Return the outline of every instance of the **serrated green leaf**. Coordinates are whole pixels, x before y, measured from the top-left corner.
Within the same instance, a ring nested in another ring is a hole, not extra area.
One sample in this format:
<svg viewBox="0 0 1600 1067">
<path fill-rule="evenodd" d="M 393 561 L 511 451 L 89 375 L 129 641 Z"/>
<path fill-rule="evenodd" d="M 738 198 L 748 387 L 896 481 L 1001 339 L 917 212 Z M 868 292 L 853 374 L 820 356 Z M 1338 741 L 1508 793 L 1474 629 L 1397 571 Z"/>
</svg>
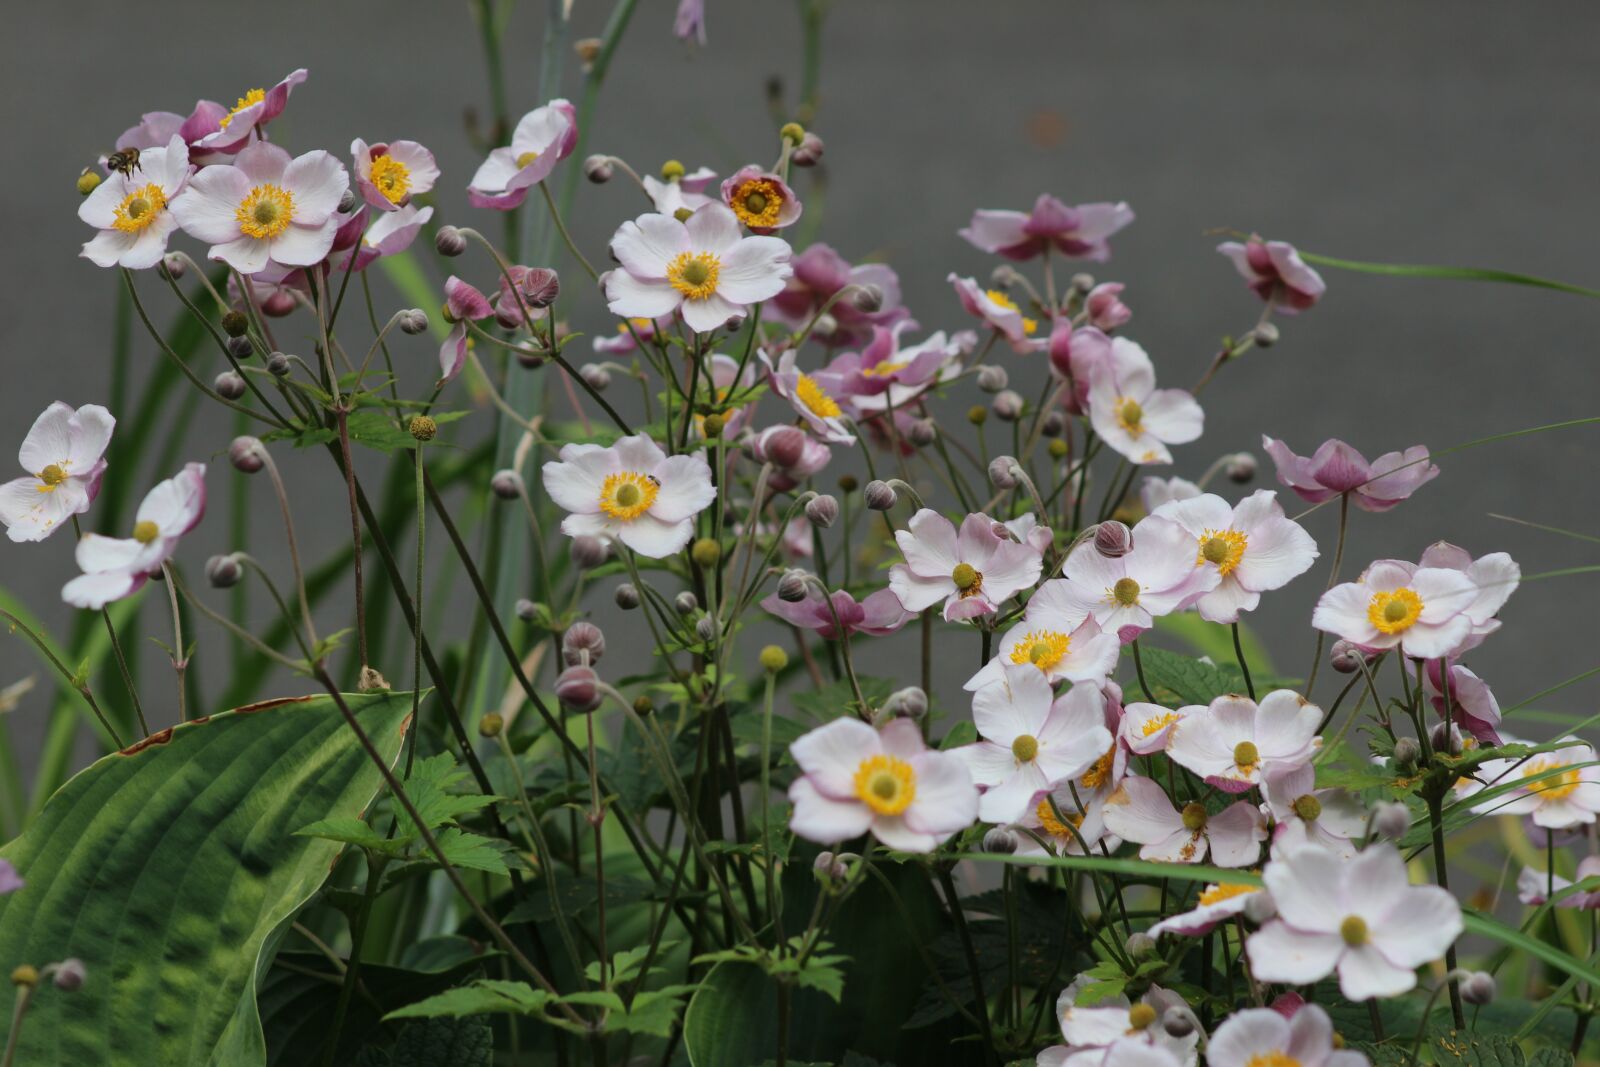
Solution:
<svg viewBox="0 0 1600 1067">
<path fill-rule="evenodd" d="M 404 1026 L 397 1037 L 391 1059 L 391 1067 L 490 1067 L 493 1061 L 494 1047 L 493 1030 L 486 1020 L 463 1018 L 434 1018 L 411 1021 Z"/>
<path fill-rule="evenodd" d="M 502 1013 L 529 1015 L 540 1014 L 553 999 L 549 993 L 522 982 L 482 979 L 388 1013 L 385 1019 L 421 1018 Z"/>
<path fill-rule="evenodd" d="M 952 725 L 940 741 L 938 746 L 940 750 L 947 750 L 974 743 L 978 738 L 976 727 L 971 721 L 963 720 Z"/>
<path fill-rule="evenodd" d="M 1436 1067 L 1524 1067 L 1525 1057 L 1519 1045 L 1503 1035 L 1453 1031 L 1435 1036 L 1430 1043 Z"/>
</svg>

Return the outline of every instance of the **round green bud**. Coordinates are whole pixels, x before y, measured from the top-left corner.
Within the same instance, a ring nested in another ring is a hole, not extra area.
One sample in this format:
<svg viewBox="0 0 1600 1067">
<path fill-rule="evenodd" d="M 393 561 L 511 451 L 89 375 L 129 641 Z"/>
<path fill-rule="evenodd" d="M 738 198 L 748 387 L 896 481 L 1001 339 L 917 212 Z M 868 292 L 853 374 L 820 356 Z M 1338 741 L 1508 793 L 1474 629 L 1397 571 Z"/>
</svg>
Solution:
<svg viewBox="0 0 1600 1067">
<path fill-rule="evenodd" d="M 799 123 L 789 122 L 782 126 L 780 130 L 780 137 L 791 146 L 798 147 L 804 139 L 806 130 Z"/>
<path fill-rule="evenodd" d="M 989 413 L 987 408 L 981 405 L 975 405 L 968 410 L 967 417 L 968 421 L 975 426 L 981 426 L 986 422 Z"/>
<path fill-rule="evenodd" d="M 706 438 L 713 439 L 720 437 L 727 422 L 726 414 L 714 413 L 705 416 L 703 422 L 703 431 Z"/>
<path fill-rule="evenodd" d="M 437 432 L 437 424 L 431 417 L 424 415 L 416 415 L 411 418 L 408 424 L 408 431 L 413 438 L 420 442 L 425 442 L 433 439 Z"/>
<path fill-rule="evenodd" d="M 654 703 L 650 696 L 646 694 L 642 694 L 633 701 L 633 708 L 636 714 L 642 717 L 651 714 L 654 710 Z"/>
<path fill-rule="evenodd" d="M 222 316 L 221 323 L 224 332 L 230 337 L 237 337 L 245 335 L 248 331 L 249 325 L 249 318 L 245 313 L 235 310 L 230 310 Z"/>
<path fill-rule="evenodd" d="M 1069 449 L 1066 441 L 1060 438 L 1050 439 L 1047 445 L 1047 451 L 1052 458 L 1058 460 L 1064 458 L 1068 453 Z"/>
<path fill-rule="evenodd" d="M 712 568 L 720 561 L 721 547 L 719 542 L 712 538 L 703 538 L 694 542 L 691 548 L 691 557 L 695 564 L 703 568 Z"/>
<path fill-rule="evenodd" d="M 667 160 L 660 168 L 661 179 L 668 181 L 676 181 L 685 175 L 686 169 L 682 163 L 676 160 Z"/>
<path fill-rule="evenodd" d="M 693 211 L 686 207 L 680 207 L 674 211 L 674 218 L 681 222 L 685 222 L 693 215 Z"/>
<path fill-rule="evenodd" d="M 37 985 L 39 978 L 37 969 L 30 965 L 24 964 L 15 968 L 11 974 L 11 980 L 14 985 L 20 987 L 32 987 Z"/>
<path fill-rule="evenodd" d="M 102 182 L 101 176 L 92 171 L 85 171 L 77 178 L 76 187 L 81 196 L 87 196 L 95 190 Z"/>
<path fill-rule="evenodd" d="M 764 670 L 770 673 L 776 674 L 784 669 L 788 662 L 788 656 L 782 648 L 776 645 L 767 645 L 759 652 L 759 661 Z"/>
<path fill-rule="evenodd" d="M 500 714 L 491 712 L 483 715 L 478 723 L 478 731 L 482 737 L 489 738 L 498 736 L 504 728 L 504 719 Z"/>
<path fill-rule="evenodd" d="M 838 480 L 838 487 L 840 491 L 847 494 L 853 492 L 858 486 L 858 480 L 854 475 L 848 474 L 842 474 Z"/>
</svg>

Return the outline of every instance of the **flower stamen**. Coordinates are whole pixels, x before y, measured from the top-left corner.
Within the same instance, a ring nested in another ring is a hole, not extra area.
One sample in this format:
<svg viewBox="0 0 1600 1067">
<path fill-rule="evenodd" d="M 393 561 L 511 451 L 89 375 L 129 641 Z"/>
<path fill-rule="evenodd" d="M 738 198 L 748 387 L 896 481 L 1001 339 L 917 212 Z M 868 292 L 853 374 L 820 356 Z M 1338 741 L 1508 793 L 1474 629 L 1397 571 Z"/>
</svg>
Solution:
<svg viewBox="0 0 1600 1067">
<path fill-rule="evenodd" d="M 292 222 L 294 211 L 293 195 L 282 187 L 269 183 L 255 186 L 240 203 L 236 211 L 236 219 L 242 232 L 247 236 L 257 239 L 272 239 L 284 233 Z"/>
<path fill-rule="evenodd" d="M 677 255 L 668 265 L 666 275 L 670 284 L 689 300 L 705 300 L 716 293 L 721 261 L 714 254 L 707 252 L 684 252 Z"/>
<path fill-rule="evenodd" d="M 1042 630 L 1028 632 L 1013 648 L 1010 654 L 1011 662 L 1019 665 L 1031 663 L 1044 672 L 1048 672 L 1065 658 L 1070 648 L 1070 636 L 1056 631 Z"/>
<path fill-rule="evenodd" d="M 842 408 L 814 379 L 802 373 L 798 377 L 794 390 L 796 397 L 815 415 L 821 418 L 835 418 L 842 415 Z"/>
<path fill-rule="evenodd" d="M 607 475 L 602 485 L 599 502 L 602 511 L 611 517 L 626 522 L 632 521 L 649 510 L 655 501 L 660 489 L 660 482 L 651 476 L 631 471 L 623 471 Z"/>
<path fill-rule="evenodd" d="M 129 193 L 114 210 L 113 228 L 123 233 L 138 233 L 149 227 L 166 208 L 166 197 L 162 188 L 152 182 Z"/>
<path fill-rule="evenodd" d="M 1197 566 L 1209 563 L 1217 566 L 1219 574 L 1225 577 L 1237 568 L 1248 545 L 1248 539 L 1244 534 L 1232 529 L 1218 531 L 1207 529 L 1198 540 L 1199 550 Z"/>
<path fill-rule="evenodd" d="M 1377 592 L 1373 594 L 1367 612 L 1369 621 L 1381 633 L 1390 635 L 1404 632 L 1417 622 L 1424 607 L 1423 601 L 1413 589 L 1403 587 L 1387 592 Z"/>
<path fill-rule="evenodd" d="M 390 203 L 400 204 L 407 196 L 411 185 L 410 170 L 408 166 L 389 155 L 381 155 L 372 160 L 370 171 L 370 181 Z"/>
<path fill-rule="evenodd" d="M 854 777 L 854 785 L 858 798 L 877 814 L 894 816 L 903 813 L 914 800 L 916 791 L 915 772 L 909 763 L 896 757 L 879 754 L 862 761 Z"/>
</svg>

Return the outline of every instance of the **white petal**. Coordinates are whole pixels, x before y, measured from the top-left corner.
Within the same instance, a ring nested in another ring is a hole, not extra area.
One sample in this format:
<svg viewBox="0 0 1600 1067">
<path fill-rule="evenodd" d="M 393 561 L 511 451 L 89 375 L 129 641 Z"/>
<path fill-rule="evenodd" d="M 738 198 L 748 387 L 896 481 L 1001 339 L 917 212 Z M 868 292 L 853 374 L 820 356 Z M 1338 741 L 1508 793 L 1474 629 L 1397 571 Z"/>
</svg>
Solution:
<svg viewBox="0 0 1600 1067">
<path fill-rule="evenodd" d="M 676 256 L 690 250 L 690 240 L 684 224 L 669 216 L 660 214 L 645 214 L 632 221 L 622 223 L 612 240 L 610 247 L 623 269 L 642 279 L 665 279 L 668 265 Z"/>
<path fill-rule="evenodd" d="M 669 313 L 676 309 L 682 301 L 682 295 L 667 282 L 638 279 L 626 270 L 618 269 L 605 274 L 604 287 L 609 312 L 625 318 L 656 318 Z"/>
<path fill-rule="evenodd" d="M 664 522 L 647 513 L 621 525 L 617 535 L 623 544 L 645 558 L 659 559 L 672 555 L 682 550 L 694 536 L 694 524 L 691 519 L 675 523 Z"/>
<path fill-rule="evenodd" d="M 1338 933 L 1322 934 L 1297 931 L 1282 920 L 1274 920 L 1246 939 L 1246 947 L 1252 971 L 1258 980 L 1303 985 L 1308 985 L 1330 974 L 1334 970 L 1345 947 Z"/>
<path fill-rule="evenodd" d="M 655 475 L 661 483 L 660 491 L 650 510 L 650 514 L 665 521 L 676 522 L 691 519 L 710 506 L 718 492 L 711 482 L 710 470 L 702 453 L 669 457 L 655 468 Z"/>
<path fill-rule="evenodd" d="M 841 718 L 806 733 L 791 744 L 790 751 L 800 769 L 826 795 L 839 800 L 855 797 L 854 776 L 862 761 L 883 751 L 877 732 L 865 723 L 853 718 Z"/>
<path fill-rule="evenodd" d="M 320 262 L 330 251 L 339 224 L 336 216 L 330 215 L 319 225 L 308 225 L 292 224 L 266 246 L 271 259 L 286 266 L 311 266 Z"/>
<path fill-rule="evenodd" d="M 785 282 L 794 272 L 789 265 L 791 250 L 787 242 L 775 237 L 750 237 L 742 240 L 723 257 L 718 276 L 717 291 L 732 302 L 747 305 L 769 299 L 783 290 Z"/>
<path fill-rule="evenodd" d="M 243 173 L 233 166 L 218 165 L 204 168 L 193 177 L 184 193 L 172 201 L 169 208 L 185 232 L 202 242 L 211 245 L 221 245 L 238 238 L 241 232 L 236 214 L 240 204 L 250 190 L 250 183 Z"/>
<path fill-rule="evenodd" d="M 1375 945 L 1370 944 L 1357 948 L 1347 949 L 1341 956 L 1338 967 L 1341 992 L 1347 999 L 1360 1001 L 1378 997 L 1392 997 L 1412 989 L 1416 983 L 1416 976 L 1413 970 L 1397 966 L 1386 958 Z"/>
<path fill-rule="evenodd" d="M 703 205 L 683 223 L 692 249 L 720 255 L 730 250 L 741 241 L 741 233 L 737 218 L 731 210 L 719 202 Z"/>
<path fill-rule="evenodd" d="M 348 174 L 342 162 L 325 150 L 313 150 L 298 157 L 288 164 L 283 173 L 283 186 L 293 197 L 294 223 L 320 227 L 335 211 L 349 186 Z"/>
<path fill-rule="evenodd" d="M 810 778 L 803 776 L 794 781 L 789 790 L 789 797 L 794 806 L 789 826 L 796 835 L 819 844 L 834 844 L 852 839 L 866 832 L 872 821 L 872 811 L 864 804 L 855 800 L 843 801 L 831 799 L 818 791 Z"/>
</svg>

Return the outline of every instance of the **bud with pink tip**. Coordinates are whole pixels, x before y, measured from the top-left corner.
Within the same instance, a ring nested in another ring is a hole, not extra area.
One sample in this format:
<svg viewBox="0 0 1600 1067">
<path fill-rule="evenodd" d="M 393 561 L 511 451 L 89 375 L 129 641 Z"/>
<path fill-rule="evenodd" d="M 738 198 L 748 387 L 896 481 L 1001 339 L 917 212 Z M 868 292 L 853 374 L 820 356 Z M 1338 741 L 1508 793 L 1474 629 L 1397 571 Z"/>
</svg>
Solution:
<svg viewBox="0 0 1600 1067">
<path fill-rule="evenodd" d="M 863 491 L 864 502 L 869 509 L 879 511 L 887 511 L 896 506 L 897 498 L 895 490 L 884 481 L 876 479 L 868 482 Z"/>
<path fill-rule="evenodd" d="M 1102 556 L 1112 559 L 1120 558 L 1128 554 L 1133 549 L 1133 532 L 1124 524 L 1114 519 L 1099 524 L 1096 528 L 1093 540 L 1094 549 Z"/>
<path fill-rule="evenodd" d="M 598 674 L 588 666 L 568 666 L 557 679 L 554 689 L 556 696 L 565 707 L 575 712 L 586 712 L 594 710 L 600 703 Z"/>
<path fill-rule="evenodd" d="M 1099 329 L 1109 331 L 1127 323 L 1132 318 L 1132 312 L 1119 298 L 1126 286 L 1117 282 L 1106 282 L 1093 287 L 1087 295 L 1085 303 L 1089 323 Z"/>
<path fill-rule="evenodd" d="M 820 529 L 830 528 L 837 519 L 840 512 L 840 506 L 838 500 L 833 496 L 824 494 L 816 497 L 809 501 L 805 507 L 805 513 L 808 520 L 816 527 Z"/>
<path fill-rule="evenodd" d="M 606 647 L 604 634 L 599 627 L 589 621 L 580 621 L 573 624 L 564 634 L 562 640 L 563 659 L 568 666 L 591 665 L 599 661 L 604 654 Z"/>
<path fill-rule="evenodd" d="M 250 474 L 260 471 L 266 463 L 265 447 L 259 439 L 252 436 L 241 436 L 234 439 L 229 448 L 229 459 L 233 467 L 243 473 Z"/>
</svg>

